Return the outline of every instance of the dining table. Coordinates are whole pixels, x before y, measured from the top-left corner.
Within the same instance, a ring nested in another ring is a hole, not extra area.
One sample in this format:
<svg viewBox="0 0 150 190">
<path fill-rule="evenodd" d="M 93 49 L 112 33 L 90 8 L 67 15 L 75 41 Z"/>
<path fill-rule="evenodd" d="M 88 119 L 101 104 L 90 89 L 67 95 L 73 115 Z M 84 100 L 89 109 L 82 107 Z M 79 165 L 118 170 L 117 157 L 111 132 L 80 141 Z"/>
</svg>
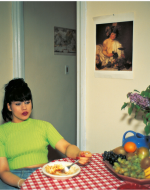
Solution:
<svg viewBox="0 0 150 190">
<path fill-rule="evenodd" d="M 81 168 L 81 172 L 76 176 L 68 179 L 62 180 L 60 180 L 54 179 L 44 174 L 42 170 L 42 166 L 35 171 L 26 179 L 24 184 L 22 185 L 21 190 L 117 190 L 119 186 L 128 182 L 124 181 L 117 176 L 107 167 L 103 161 L 103 159 L 102 154 L 98 153 L 94 153 L 93 155 L 92 153 L 92 158 L 90 163 L 84 166 L 83 165 L 79 165 Z M 72 162 L 76 161 L 70 158 L 63 158 L 58 160 L 54 160 L 51 162 L 60 161 Z M 148 186 L 150 190 L 150 183 Z"/>
</svg>

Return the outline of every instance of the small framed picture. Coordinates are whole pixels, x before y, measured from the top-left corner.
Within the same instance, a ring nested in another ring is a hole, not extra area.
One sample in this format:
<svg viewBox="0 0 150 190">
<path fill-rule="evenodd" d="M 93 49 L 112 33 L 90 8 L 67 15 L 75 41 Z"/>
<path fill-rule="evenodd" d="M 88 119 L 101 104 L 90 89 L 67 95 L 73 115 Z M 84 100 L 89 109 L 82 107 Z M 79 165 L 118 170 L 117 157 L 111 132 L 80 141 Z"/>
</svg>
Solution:
<svg viewBox="0 0 150 190">
<path fill-rule="evenodd" d="M 76 55 L 76 30 L 72 29 L 65 28 L 59 27 L 54 27 L 54 55 Z"/>
</svg>

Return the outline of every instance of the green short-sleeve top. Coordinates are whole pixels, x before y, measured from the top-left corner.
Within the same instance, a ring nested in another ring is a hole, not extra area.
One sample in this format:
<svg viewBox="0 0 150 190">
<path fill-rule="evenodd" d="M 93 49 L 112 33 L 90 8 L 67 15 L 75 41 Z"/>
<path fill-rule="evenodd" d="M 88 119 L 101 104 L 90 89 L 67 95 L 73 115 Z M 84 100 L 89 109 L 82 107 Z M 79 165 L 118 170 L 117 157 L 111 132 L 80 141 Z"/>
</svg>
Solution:
<svg viewBox="0 0 150 190">
<path fill-rule="evenodd" d="M 20 123 L 7 122 L 7 123 L 0 125 L 0 157 L 5 157 L 7 158 L 10 170 L 15 169 L 26 167 L 28 166 L 40 164 L 49 162 L 48 161 L 48 151 L 47 146 L 50 144 L 55 150 L 55 146 L 58 141 L 63 138 L 53 126 L 53 125 L 48 122 L 45 121 L 28 118 L 27 120 Z"/>
</svg>

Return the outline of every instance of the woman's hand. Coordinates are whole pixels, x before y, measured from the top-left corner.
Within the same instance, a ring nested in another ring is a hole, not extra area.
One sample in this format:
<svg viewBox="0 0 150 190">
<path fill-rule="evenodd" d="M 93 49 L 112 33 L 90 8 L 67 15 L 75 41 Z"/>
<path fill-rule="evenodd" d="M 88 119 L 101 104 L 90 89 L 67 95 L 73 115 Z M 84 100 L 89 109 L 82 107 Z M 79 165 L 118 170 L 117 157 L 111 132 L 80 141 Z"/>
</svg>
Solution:
<svg viewBox="0 0 150 190">
<path fill-rule="evenodd" d="M 73 145 L 69 143 L 64 139 L 59 140 L 56 144 L 55 147 L 55 148 L 60 151 L 60 152 L 64 154 L 68 157 L 74 159 L 79 159 L 79 163 L 84 165 L 85 164 L 86 164 L 91 161 L 92 154 L 88 151 L 80 151 L 80 149 L 75 145 Z"/>
<path fill-rule="evenodd" d="M 88 151 L 82 151 L 79 153 L 79 157 L 76 158 L 79 159 L 79 163 L 83 165 L 84 165 L 90 162 L 92 157 L 92 154 Z"/>
<path fill-rule="evenodd" d="M 26 179 L 20 179 L 18 182 L 18 188 L 22 188 L 20 187 L 24 184 L 25 180 Z"/>
</svg>

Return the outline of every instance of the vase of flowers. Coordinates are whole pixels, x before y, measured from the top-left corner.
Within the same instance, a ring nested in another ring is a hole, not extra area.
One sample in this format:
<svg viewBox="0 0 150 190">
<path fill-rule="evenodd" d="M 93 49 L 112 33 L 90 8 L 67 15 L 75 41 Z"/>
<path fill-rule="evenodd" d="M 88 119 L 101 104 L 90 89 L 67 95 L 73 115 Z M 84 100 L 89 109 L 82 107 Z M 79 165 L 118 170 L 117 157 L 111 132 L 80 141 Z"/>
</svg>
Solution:
<svg viewBox="0 0 150 190">
<path fill-rule="evenodd" d="M 141 94 L 138 90 L 134 90 L 134 92 L 129 92 L 127 95 L 127 99 L 128 97 L 130 101 L 128 102 L 124 102 L 123 107 L 122 105 L 121 110 L 127 107 L 128 105 L 128 114 L 131 115 L 131 114 L 134 110 L 135 115 L 135 119 L 137 117 L 138 113 L 142 114 L 142 118 L 145 125 L 145 126 L 144 130 L 147 136 L 150 134 L 150 86 L 148 86 L 145 91 L 142 91 Z"/>
</svg>

